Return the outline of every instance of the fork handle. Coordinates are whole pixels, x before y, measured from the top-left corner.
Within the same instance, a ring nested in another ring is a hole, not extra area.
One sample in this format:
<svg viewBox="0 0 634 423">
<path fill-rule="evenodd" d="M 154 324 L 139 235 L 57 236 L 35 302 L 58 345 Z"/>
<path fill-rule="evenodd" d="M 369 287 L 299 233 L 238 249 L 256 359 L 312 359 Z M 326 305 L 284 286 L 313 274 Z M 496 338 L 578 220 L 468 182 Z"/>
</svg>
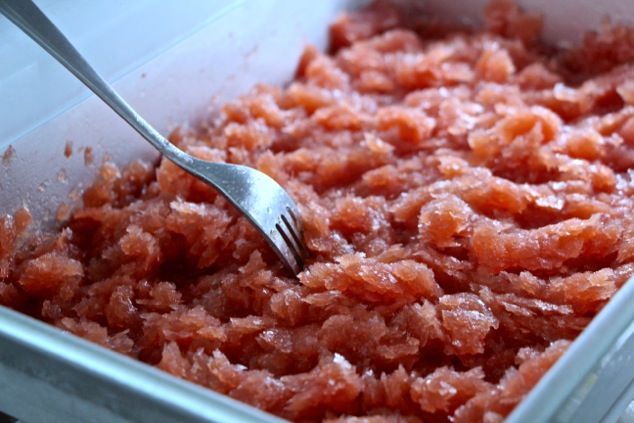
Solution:
<svg viewBox="0 0 634 423">
<path fill-rule="evenodd" d="M 139 115 L 133 109 L 88 63 L 78 51 L 62 33 L 31 0 L 0 0 L 0 12 L 22 30 L 64 66 L 148 141 L 164 155 L 178 164 L 186 164 L 191 162 L 192 158 L 174 146 Z"/>
</svg>

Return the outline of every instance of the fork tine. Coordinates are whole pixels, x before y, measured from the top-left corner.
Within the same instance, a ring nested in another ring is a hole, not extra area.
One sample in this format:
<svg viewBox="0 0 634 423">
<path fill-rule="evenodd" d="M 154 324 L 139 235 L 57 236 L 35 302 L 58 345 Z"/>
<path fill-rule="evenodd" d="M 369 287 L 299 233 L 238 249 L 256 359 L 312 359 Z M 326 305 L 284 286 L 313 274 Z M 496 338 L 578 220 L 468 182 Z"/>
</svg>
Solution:
<svg viewBox="0 0 634 423">
<path fill-rule="evenodd" d="M 281 251 L 282 255 L 280 257 L 287 268 L 295 275 L 299 274 L 303 269 L 303 260 L 295 248 L 290 241 L 290 236 L 285 233 L 284 229 L 280 224 L 276 225 L 276 229 L 282 239 L 284 244 L 282 247 L 278 246 L 277 248 Z M 286 254 L 284 250 L 288 251 Z"/>
<path fill-rule="evenodd" d="M 301 256 L 303 258 L 307 257 L 309 254 L 303 241 L 303 231 L 302 224 L 300 220 L 295 213 L 292 208 L 287 206 L 286 209 L 292 220 L 292 224 L 288 220 L 283 214 L 282 217 L 290 232 L 293 238 L 296 248 L 298 252 Z"/>
<path fill-rule="evenodd" d="M 298 262 L 303 262 L 303 257 L 302 251 L 298 248 L 296 235 L 295 235 L 293 230 L 289 226 L 289 225 L 285 216 L 281 216 L 282 224 L 275 225 L 277 228 L 292 252 Z"/>
<path fill-rule="evenodd" d="M 304 260 L 303 248 L 298 246 L 303 246 L 299 239 L 295 229 L 284 214 L 280 216 L 281 222 L 276 224 L 276 228 L 279 233 L 280 234 L 295 260 L 296 266 L 290 266 L 293 267 L 297 267 L 294 269 L 295 274 L 299 273 L 303 268 Z"/>
</svg>

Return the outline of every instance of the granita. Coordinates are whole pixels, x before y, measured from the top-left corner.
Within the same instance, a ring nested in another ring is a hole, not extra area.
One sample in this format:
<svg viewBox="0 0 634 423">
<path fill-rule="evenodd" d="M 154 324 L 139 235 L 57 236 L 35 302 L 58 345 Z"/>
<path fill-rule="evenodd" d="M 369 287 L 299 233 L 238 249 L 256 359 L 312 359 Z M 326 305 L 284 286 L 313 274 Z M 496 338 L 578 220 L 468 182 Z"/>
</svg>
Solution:
<svg viewBox="0 0 634 423">
<path fill-rule="evenodd" d="M 310 257 L 297 279 L 289 275 L 255 229 L 216 192 L 164 159 L 155 164 L 135 162 L 121 169 L 108 162 L 102 165 L 97 181 L 84 192 L 82 206 L 70 213 L 56 234 L 33 234 L 26 210 L 0 219 L 0 303 L 168 372 L 293 421 L 350 421 L 499 422 L 516 406 L 634 271 L 634 106 L 634 33 L 618 26 L 588 35 L 580 51 L 553 50 L 537 42 L 541 23 L 538 15 L 521 13 L 513 3 L 494 2 L 486 9 L 483 29 L 450 28 L 380 2 L 342 16 L 331 25 L 331 45 L 328 54 L 308 46 L 300 59 L 295 79 L 283 88 L 262 85 L 226 106 L 197 130 L 177 130 L 170 138 L 180 148 L 202 159 L 249 165 L 276 179 L 300 205 Z"/>
</svg>

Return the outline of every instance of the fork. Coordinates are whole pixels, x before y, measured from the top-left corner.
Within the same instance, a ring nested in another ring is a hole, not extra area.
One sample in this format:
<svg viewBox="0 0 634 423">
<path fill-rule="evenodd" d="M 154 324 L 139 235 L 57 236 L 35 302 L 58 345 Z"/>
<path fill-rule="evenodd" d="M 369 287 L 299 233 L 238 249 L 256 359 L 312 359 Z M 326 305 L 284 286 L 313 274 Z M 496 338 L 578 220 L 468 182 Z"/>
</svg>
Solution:
<svg viewBox="0 0 634 423">
<path fill-rule="evenodd" d="M 118 94 L 88 63 L 64 35 L 31 0 L 0 0 L 0 12 L 4 15 L 63 65 L 99 97 L 153 146 L 168 159 L 186 171 L 214 188 L 244 215 L 266 240 L 289 271 L 296 275 L 302 270 L 307 251 L 304 244 L 301 217 L 297 206 L 287 192 L 274 180 L 262 172 L 245 166 L 205 161 L 187 154 L 173 145 L 140 116 Z"/>
</svg>

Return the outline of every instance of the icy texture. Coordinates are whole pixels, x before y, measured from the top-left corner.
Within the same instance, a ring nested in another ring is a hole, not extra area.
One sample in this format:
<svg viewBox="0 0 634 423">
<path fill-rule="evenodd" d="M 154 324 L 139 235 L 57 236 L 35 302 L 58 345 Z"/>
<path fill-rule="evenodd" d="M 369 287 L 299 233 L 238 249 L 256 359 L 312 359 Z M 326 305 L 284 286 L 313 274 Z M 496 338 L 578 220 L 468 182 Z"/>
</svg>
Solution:
<svg viewBox="0 0 634 423">
<path fill-rule="evenodd" d="M 342 17 L 333 24 L 331 55 L 307 46 L 294 79 L 285 89 L 259 85 L 252 93 L 225 106 L 221 114 L 197 130 L 174 132 L 172 141 L 199 158 L 252 165 L 278 180 L 298 202 L 305 220 L 306 242 L 312 256 L 297 280 L 289 277 L 257 232 L 214 191 L 164 159 L 156 166 L 136 162 L 121 170 L 106 162 L 96 183 L 83 194 L 84 207 L 74 212 L 58 234 L 31 236 L 24 233 L 30 219 L 26 210 L 0 220 L 0 303 L 172 373 L 294 421 L 499 422 L 509 413 L 633 272 L 634 70 L 629 66 L 634 36 L 622 27 L 588 36 L 584 50 L 546 55 L 536 41 L 541 21 L 535 14 L 521 14 L 513 4 L 496 1 L 486 11 L 488 26 L 480 32 L 450 30 L 422 18 L 404 17 L 384 2 Z"/>
</svg>

